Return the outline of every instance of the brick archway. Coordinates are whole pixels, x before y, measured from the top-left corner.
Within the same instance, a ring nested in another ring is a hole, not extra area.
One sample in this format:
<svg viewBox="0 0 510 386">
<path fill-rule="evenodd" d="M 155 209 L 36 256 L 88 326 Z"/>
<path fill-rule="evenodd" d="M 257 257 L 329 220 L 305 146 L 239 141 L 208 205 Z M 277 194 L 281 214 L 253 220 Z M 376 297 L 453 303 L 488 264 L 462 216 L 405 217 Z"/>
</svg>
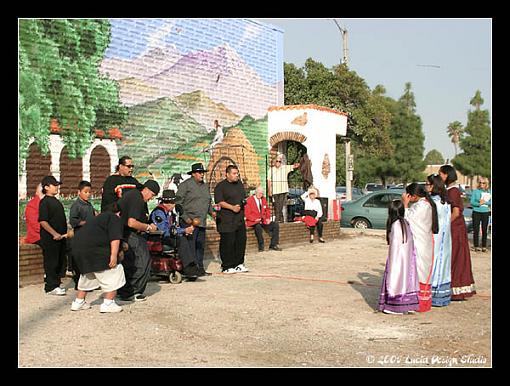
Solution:
<svg viewBox="0 0 510 386">
<path fill-rule="evenodd" d="M 50 170 L 51 162 L 51 155 L 43 156 L 35 142 L 29 146 L 28 156 L 26 160 L 27 188 L 27 196 L 32 198 L 35 194 L 36 188 L 41 181 L 43 177 L 51 174 Z"/>
<path fill-rule="evenodd" d="M 110 174 L 111 168 L 111 161 L 110 156 L 108 152 L 104 146 L 98 145 L 92 150 L 90 158 L 90 180 L 92 187 L 92 195 L 95 197 L 100 197 L 103 184 L 106 179 Z"/>
<path fill-rule="evenodd" d="M 78 190 L 78 186 L 82 178 L 83 174 L 82 157 L 73 159 L 69 157 L 67 147 L 64 147 L 61 152 L 59 161 L 60 169 L 60 179 L 62 182 L 60 189 L 60 195 L 65 196 L 76 195 Z"/>
<path fill-rule="evenodd" d="M 277 144 L 283 141 L 293 141 L 298 142 L 302 144 L 307 140 L 306 136 L 300 133 L 287 131 L 288 132 L 279 132 L 270 137 L 269 142 L 271 146 L 269 157 L 270 157 L 270 165 L 272 165 L 274 160 L 276 157 L 278 150 Z"/>
</svg>

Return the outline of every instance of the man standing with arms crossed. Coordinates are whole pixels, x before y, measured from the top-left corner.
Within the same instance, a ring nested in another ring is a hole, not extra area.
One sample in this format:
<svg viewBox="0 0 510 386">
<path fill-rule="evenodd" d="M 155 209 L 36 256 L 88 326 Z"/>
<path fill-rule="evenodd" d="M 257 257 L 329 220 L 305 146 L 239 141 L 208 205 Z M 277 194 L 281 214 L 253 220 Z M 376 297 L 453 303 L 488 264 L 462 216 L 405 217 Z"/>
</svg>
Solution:
<svg viewBox="0 0 510 386">
<path fill-rule="evenodd" d="M 217 217 L 217 230 L 220 234 L 220 255 L 222 263 L 222 273 L 228 274 L 242 272 L 248 272 L 248 269 L 244 266 L 244 262 L 246 242 L 246 228 L 244 218 L 244 207 L 246 195 L 243 185 L 239 180 L 239 171 L 236 165 L 229 165 L 226 169 L 226 179 L 222 181 L 214 189 L 215 203 L 221 207 Z"/>
</svg>

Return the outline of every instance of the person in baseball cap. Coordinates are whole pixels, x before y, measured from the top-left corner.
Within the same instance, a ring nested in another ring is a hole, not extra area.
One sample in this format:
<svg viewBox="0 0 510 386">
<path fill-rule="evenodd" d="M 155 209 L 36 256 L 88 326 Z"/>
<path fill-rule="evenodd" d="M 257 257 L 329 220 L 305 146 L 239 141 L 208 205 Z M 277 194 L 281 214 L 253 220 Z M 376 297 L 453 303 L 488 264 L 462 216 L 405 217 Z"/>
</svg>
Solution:
<svg viewBox="0 0 510 386">
<path fill-rule="evenodd" d="M 159 194 L 160 188 L 160 187 L 156 180 L 148 180 L 144 183 L 143 187 L 148 189 L 153 192 L 156 197 Z"/>
<path fill-rule="evenodd" d="M 62 182 L 57 180 L 53 175 L 48 175 L 50 176 L 46 176 L 42 179 L 41 184 L 43 188 L 46 186 L 52 185 L 57 186 L 62 184 Z"/>
</svg>

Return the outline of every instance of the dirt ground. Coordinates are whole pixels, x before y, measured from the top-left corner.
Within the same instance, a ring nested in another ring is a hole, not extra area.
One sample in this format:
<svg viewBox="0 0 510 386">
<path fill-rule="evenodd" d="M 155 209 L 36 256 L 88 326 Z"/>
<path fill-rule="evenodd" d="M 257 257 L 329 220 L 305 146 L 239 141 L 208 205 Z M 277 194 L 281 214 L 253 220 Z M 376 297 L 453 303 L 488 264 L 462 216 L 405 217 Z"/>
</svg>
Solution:
<svg viewBox="0 0 510 386">
<path fill-rule="evenodd" d="M 76 312 L 69 311 L 74 296 L 71 280 L 67 279 L 68 295 L 60 297 L 44 295 L 42 284 L 19 288 L 19 343 L 18 362 L 20 367 L 324 367 L 491 367 L 491 253 L 472 252 L 473 270 L 478 294 L 466 302 L 455 302 L 445 308 L 434 308 L 429 313 L 410 315 L 387 315 L 375 311 L 387 252 L 383 231 L 356 232 L 351 230 L 342 232 L 342 238 L 322 244 L 305 244 L 285 247 L 283 252 L 272 251 L 248 253 L 245 260 L 250 273 L 221 275 L 219 261 L 209 259 L 207 269 L 214 275 L 197 280 L 174 285 L 154 279 L 148 284 L 146 302 L 123 303 L 124 311 L 116 314 L 100 314 L 101 292 L 96 290 L 86 298 L 92 305 L 92 309 Z"/>
</svg>

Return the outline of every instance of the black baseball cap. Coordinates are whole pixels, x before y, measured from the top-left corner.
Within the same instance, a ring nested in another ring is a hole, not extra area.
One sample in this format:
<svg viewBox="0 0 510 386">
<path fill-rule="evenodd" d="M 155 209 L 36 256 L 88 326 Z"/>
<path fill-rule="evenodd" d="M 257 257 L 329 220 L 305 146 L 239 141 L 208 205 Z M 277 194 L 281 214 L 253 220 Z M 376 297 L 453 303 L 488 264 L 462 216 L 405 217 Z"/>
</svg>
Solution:
<svg viewBox="0 0 510 386">
<path fill-rule="evenodd" d="M 143 187 L 145 187 L 152 191 L 155 194 L 153 195 L 158 195 L 160 190 L 160 187 L 156 180 L 148 180 L 144 183 Z"/>
<path fill-rule="evenodd" d="M 62 184 L 62 182 L 57 180 L 54 176 L 50 175 L 51 176 L 46 176 L 42 179 L 41 184 L 43 187 L 46 186 L 52 185 L 57 186 Z"/>
</svg>

